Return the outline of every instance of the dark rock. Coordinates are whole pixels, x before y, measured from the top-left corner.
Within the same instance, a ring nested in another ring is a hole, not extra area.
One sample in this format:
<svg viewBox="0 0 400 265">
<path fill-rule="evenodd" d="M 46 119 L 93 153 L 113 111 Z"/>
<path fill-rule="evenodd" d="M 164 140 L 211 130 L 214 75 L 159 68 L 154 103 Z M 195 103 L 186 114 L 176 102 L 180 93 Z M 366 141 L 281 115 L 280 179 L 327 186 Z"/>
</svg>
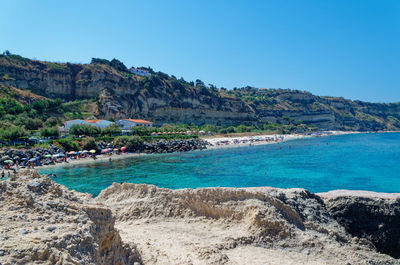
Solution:
<svg viewBox="0 0 400 265">
<path fill-rule="evenodd" d="M 57 229 L 56 228 L 55 226 L 49 226 L 45 229 L 50 232 L 51 232 Z"/>
<path fill-rule="evenodd" d="M 328 211 L 351 235 L 367 239 L 374 244 L 378 251 L 389 255 L 395 258 L 400 258 L 400 200 L 371 198 L 351 197 L 339 197 L 337 198 L 329 199 L 324 202 Z"/>
<path fill-rule="evenodd" d="M 30 182 L 29 182 L 27 186 L 28 186 L 29 189 L 35 192 L 39 192 L 41 189 L 41 183 L 34 181 Z"/>
</svg>

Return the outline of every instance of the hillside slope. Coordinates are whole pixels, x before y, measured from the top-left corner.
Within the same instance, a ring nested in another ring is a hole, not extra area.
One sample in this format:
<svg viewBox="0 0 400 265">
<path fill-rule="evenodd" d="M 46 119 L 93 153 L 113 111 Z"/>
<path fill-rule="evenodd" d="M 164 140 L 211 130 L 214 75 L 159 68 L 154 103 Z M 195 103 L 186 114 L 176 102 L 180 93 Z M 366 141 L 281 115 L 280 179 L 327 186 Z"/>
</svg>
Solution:
<svg viewBox="0 0 400 265">
<path fill-rule="evenodd" d="M 148 69 L 152 75 L 145 77 L 131 74 L 125 66 L 117 60 L 109 61 L 101 59 L 95 59 L 89 64 L 54 63 L 32 60 L 16 55 L 1 55 L 0 60 L 0 84 L 11 86 L 23 90 L 28 90 L 35 94 L 51 98 L 61 98 L 65 100 L 86 99 L 95 100 L 97 105 L 94 112 L 98 117 L 107 118 L 137 117 L 153 120 L 155 124 L 170 123 L 221 124 L 230 125 L 249 124 L 300 122 L 314 125 L 321 129 L 352 130 L 398 130 L 400 126 L 400 103 L 382 104 L 348 100 L 341 98 L 316 96 L 306 92 L 292 90 L 244 88 L 228 91 L 211 86 L 207 86 L 199 80 L 191 82 Z"/>
</svg>

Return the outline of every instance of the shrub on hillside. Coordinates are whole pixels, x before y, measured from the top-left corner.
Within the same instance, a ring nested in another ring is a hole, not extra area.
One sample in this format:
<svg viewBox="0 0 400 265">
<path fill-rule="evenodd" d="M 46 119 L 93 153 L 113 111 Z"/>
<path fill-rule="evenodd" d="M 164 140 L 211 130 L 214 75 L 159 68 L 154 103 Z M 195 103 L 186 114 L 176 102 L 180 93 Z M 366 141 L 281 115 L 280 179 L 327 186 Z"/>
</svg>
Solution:
<svg viewBox="0 0 400 265">
<path fill-rule="evenodd" d="M 97 150 L 98 148 L 98 146 L 95 139 L 92 137 L 85 137 L 83 140 L 83 149 L 86 150 L 93 150 L 91 149 Z"/>
<path fill-rule="evenodd" d="M 58 123 L 58 122 L 57 118 L 53 117 L 49 117 L 46 121 L 47 122 L 45 122 L 48 127 L 53 127 L 57 125 Z"/>
<path fill-rule="evenodd" d="M 62 139 L 58 140 L 58 144 L 66 151 L 79 151 L 80 149 L 80 148 L 77 142 L 70 138 L 64 138 L 66 139 Z"/>
<path fill-rule="evenodd" d="M 108 126 L 103 129 L 102 128 L 101 135 L 105 136 L 103 135 L 106 135 L 111 136 L 115 134 L 121 133 L 121 128 L 116 124 L 112 124 Z"/>
<path fill-rule="evenodd" d="M 28 136 L 30 132 L 23 127 L 21 126 L 15 126 L 13 125 L 9 127 L 5 127 L 1 129 L 0 130 L 0 137 L 6 140 L 14 140 Z"/>
<path fill-rule="evenodd" d="M 43 137 L 59 137 L 60 135 L 60 133 L 57 127 L 45 127 L 40 130 L 40 135 Z"/>
<path fill-rule="evenodd" d="M 126 146 L 128 151 L 134 151 L 139 150 L 142 148 L 143 144 L 143 140 L 141 137 L 137 136 L 122 136 L 115 139 L 114 144 L 117 147 L 121 147 Z"/>
<path fill-rule="evenodd" d="M 141 126 L 132 126 L 130 129 L 134 135 L 143 136 L 149 136 L 151 135 L 151 131 L 145 127 Z"/>
<path fill-rule="evenodd" d="M 71 135 L 78 136 L 84 135 L 85 136 L 93 136 L 98 135 L 101 133 L 101 129 L 97 127 L 91 125 L 85 124 L 75 124 L 70 127 L 69 132 Z"/>
<path fill-rule="evenodd" d="M 25 115 L 20 115 L 15 119 L 14 124 L 22 126 L 29 130 L 37 130 L 43 126 L 43 122 L 41 119 L 35 118 L 30 118 Z"/>
</svg>

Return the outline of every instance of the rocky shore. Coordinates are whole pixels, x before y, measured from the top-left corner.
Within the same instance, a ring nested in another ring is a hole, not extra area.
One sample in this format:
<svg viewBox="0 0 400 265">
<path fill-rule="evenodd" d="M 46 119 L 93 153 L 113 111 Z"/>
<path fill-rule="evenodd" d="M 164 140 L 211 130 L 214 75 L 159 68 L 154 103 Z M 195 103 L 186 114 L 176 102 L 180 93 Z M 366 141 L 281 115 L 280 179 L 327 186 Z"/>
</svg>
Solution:
<svg viewBox="0 0 400 265">
<path fill-rule="evenodd" d="M 5 161 L 10 160 L 22 167 L 27 166 L 29 160 L 37 158 L 37 165 L 51 165 L 55 164 L 52 158 L 53 155 L 62 154 L 67 156 L 67 152 L 62 148 L 56 146 L 52 146 L 47 148 L 18 149 L 4 148 L 0 151 L 0 164 L 2 165 Z M 199 139 L 191 139 L 187 140 L 162 140 L 155 142 L 145 142 L 139 151 L 146 153 L 163 153 L 182 152 L 206 149 L 209 144 L 207 141 Z M 108 143 L 100 142 L 98 144 L 97 153 L 100 154 L 102 149 L 108 148 L 113 149 L 118 147 Z"/>
<path fill-rule="evenodd" d="M 354 193 L 340 194 L 314 194 L 302 189 L 280 189 L 264 187 L 254 188 L 213 188 L 170 190 L 143 184 L 115 184 L 102 191 L 95 200 L 89 195 L 71 191 L 32 170 L 24 170 L 0 183 L 0 264 L 196 264 L 398 264 L 399 242 L 400 194 L 388 196 L 360 196 Z"/>
<path fill-rule="evenodd" d="M 145 143 L 144 144 L 142 150 L 143 152 L 148 153 L 162 153 L 183 152 L 195 150 L 199 150 L 206 149 L 208 145 L 210 145 L 207 141 L 199 139 L 193 139 L 189 140 L 163 140 L 155 142 Z"/>
</svg>

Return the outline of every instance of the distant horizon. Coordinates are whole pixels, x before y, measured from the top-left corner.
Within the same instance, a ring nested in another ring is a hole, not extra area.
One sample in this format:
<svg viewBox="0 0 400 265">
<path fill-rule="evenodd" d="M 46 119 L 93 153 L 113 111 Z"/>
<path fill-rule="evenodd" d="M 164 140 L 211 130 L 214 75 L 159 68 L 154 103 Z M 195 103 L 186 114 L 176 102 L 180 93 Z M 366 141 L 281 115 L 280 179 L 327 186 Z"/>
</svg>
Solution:
<svg viewBox="0 0 400 265">
<path fill-rule="evenodd" d="M 278 87 L 276 88 L 264 86 L 262 87 L 258 87 L 247 85 L 243 85 L 245 86 L 237 87 L 231 87 L 231 88 L 223 86 L 217 87 L 219 88 L 223 87 L 229 90 L 233 90 L 234 88 L 238 88 L 238 89 L 246 87 L 252 87 L 258 89 L 279 89 L 286 90 L 286 89 L 294 91 L 299 91 L 311 93 L 313 95 L 321 97 L 333 97 L 342 98 L 354 101 L 359 101 L 371 103 L 377 103 L 388 104 L 392 103 L 397 104 L 395 103 L 400 103 L 400 101 L 385 102 L 371 101 L 349 98 L 342 96 L 324 95 L 320 95 L 312 92 L 308 90 L 299 89 L 295 88 L 284 88 Z M 33 60 L 44 62 L 61 63 L 80 64 L 84 65 L 85 64 L 90 64 L 90 60 L 89 62 L 78 62 L 66 61 L 48 60 L 44 60 L 39 58 L 33 57 L 27 57 L 23 55 L 14 53 L 10 50 L 5 49 L 8 51 L 13 55 L 19 55 L 23 57 L 28 59 Z M 152 69 L 156 72 L 160 72 L 156 69 L 155 70 L 152 66 L 126 65 L 123 60 L 114 57 L 110 59 L 99 57 L 91 57 L 94 58 L 105 59 L 111 61 L 112 59 L 116 59 L 122 62 L 128 69 L 131 67 L 142 67 L 146 68 L 150 67 Z M 186 81 L 189 82 L 193 81 L 194 82 L 196 80 L 189 80 L 184 77 L 179 77 L 174 75 L 174 76 L 178 79 L 182 78 Z M 171 76 L 174 74 L 163 72 Z M 206 84 L 204 85 L 208 86 L 209 83 L 202 81 Z"/>
<path fill-rule="evenodd" d="M 395 0 L 375 1 L 371 0 L 359 1 L 336 0 L 332 1 L 305 0 L 279 1 L 274 0 L 234 1 L 186 1 L 182 0 L 160 1 L 123 0 L 113 3 L 103 0 L 88 0 L 83 4 L 78 0 L 60 1 L 41 0 L 37 1 L 21 0 L 3 0 L 2 5 L 3 13 L 0 19 L 0 51 L 9 50 L 14 54 L 31 55 L 47 61 L 90 62 L 91 57 L 116 58 L 128 65 L 148 65 L 157 70 L 190 80 L 200 79 L 206 83 L 228 88 L 249 86 L 260 87 L 290 88 L 309 92 L 316 95 L 327 95 L 369 102 L 400 102 L 400 13 L 400 1 Z"/>
</svg>

